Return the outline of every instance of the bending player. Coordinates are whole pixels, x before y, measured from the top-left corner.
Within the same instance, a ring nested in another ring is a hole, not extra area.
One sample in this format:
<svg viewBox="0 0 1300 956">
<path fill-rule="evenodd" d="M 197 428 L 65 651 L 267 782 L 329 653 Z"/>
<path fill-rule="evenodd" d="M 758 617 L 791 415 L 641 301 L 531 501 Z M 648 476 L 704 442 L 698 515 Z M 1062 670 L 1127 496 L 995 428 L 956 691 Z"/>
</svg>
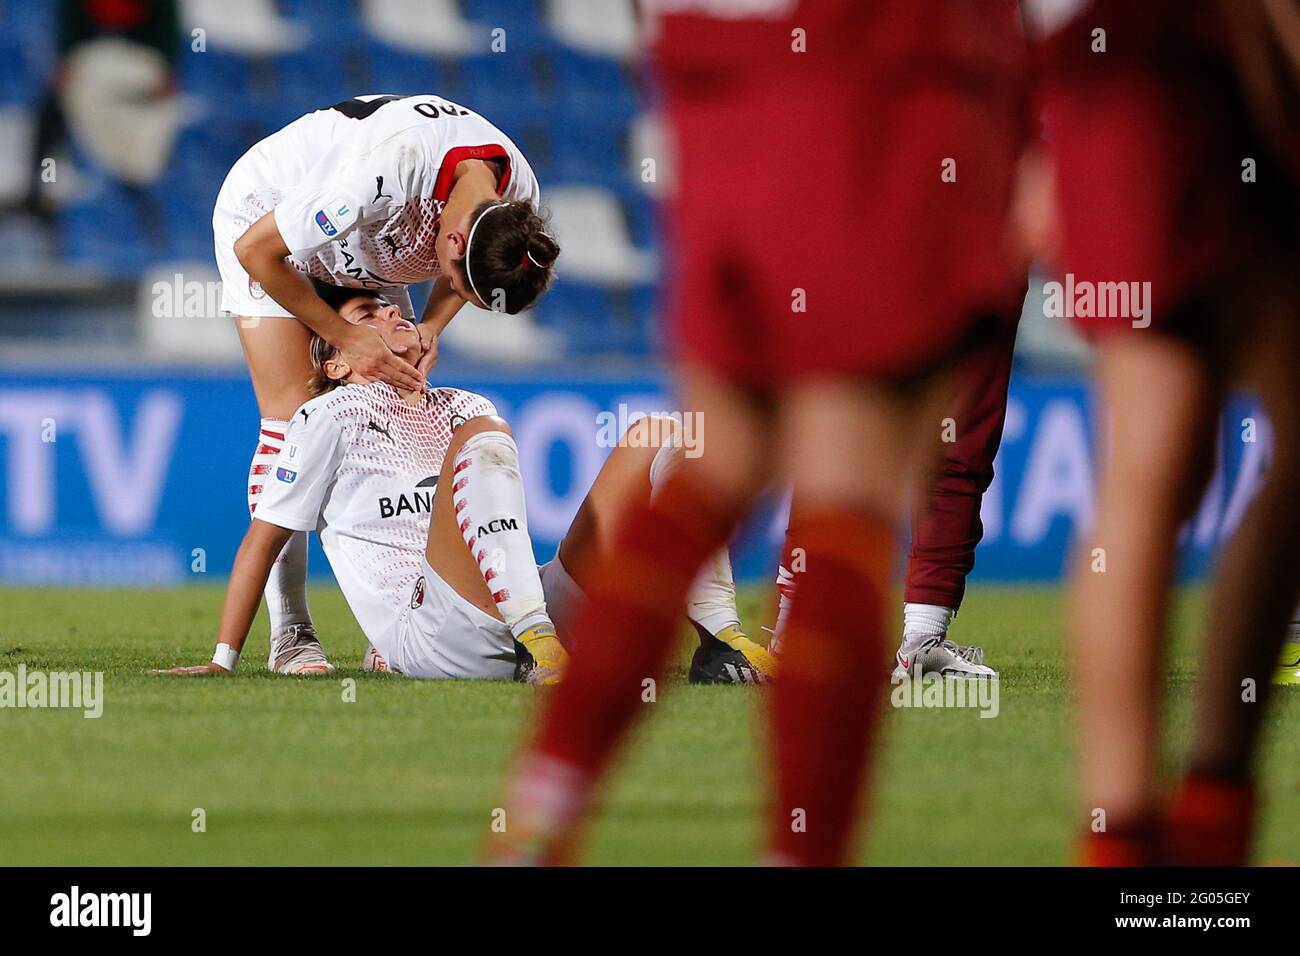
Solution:
<svg viewBox="0 0 1300 956">
<path fill-rule="evenodd" d="M 215 253 L 222 280 L 222 311 L 235 315 L 262 421 L 248 479 L 248 504 L 252 515 L 283 444 L 289 417 L 308 399 L 309 341 L 313 332 L 339 348 L 354 371 L 417 392 L 437 358 L 437 337 L 465 302 L 509 313 L 520 312 L 544 292 L 553 276 L 558 247 L 538 212 L 539 185 L 524 155 L 502 131 L 473 111 L 433 94 L 360 96 L 308 113 L 250 148 L 232 167 L 217 196 L 213 217 Z M 309 672 L 326 664 L 306 601 L 306 536 L 291 534 L 267 581 L 271 667 L 282 673 Z M 384 293 L 415 322 L 407 286 L 434 279 L 419 325 L 420 347 L 394 353 L 372 330 L 345 322 L 302 276 L 333 286 Z"/>
<path fill-rule="evenodd" d="M 234 671 L 274 558 L 292 533 L 316 529 L 342 590 L 371 645 L 366 666 L 419 678 L 520 679 L 547 684 L 559 678 L 566 656 L 551 619 L 568 621 L 582 597 L 582 581 L 607 558 L 609 531 L 621 512 L 647 498 L 684 455 L 674 421 L 662 419 L 634 424 L 601 471 L 555 558 L 539 570 L 528 533 L 518 455 L 509 427 L 484 397 L 448 387 L 401 392 L 354 371 L 338 350 L 316 336 L 311 342 L 314 398 L 298 409 L 232 572 L 212 663 L 167 671 L 186 675 Z M 740 633 L 729 560 L 723 551 L 695 587 L 689 616 L 700 632 L 701 642 L 690 675 L 696 683 L 758 683 L 771 669 L 764 651 Z M 338 311 L 347 321 L 374 329 L 392 347 L 417 347 L 419 333 L 396 306 L 373 294 L 343 298 Z M 324 661 L 304 674 L 333 672 Z"/>
</svg>

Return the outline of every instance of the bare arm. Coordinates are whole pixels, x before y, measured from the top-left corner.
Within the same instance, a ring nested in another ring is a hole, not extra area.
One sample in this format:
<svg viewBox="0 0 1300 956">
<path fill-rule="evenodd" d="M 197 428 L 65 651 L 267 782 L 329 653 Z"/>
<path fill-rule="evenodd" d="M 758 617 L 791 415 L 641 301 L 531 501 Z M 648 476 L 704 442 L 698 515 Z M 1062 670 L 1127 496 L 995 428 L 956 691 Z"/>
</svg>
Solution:
<svg viewBox="0 0 1300 956">
<path fill-rule="evenodd" d="M 435 365 L 438 355 L 438 337 L 466 302 L 454 289 L 446 276 L 440 276 L 435 280 L 420 320 L 419 331 L 423 351 L 416 367 L 425 374 Z M 455 220 L 458 215 L 481 201 L 496 197 L 501 170 L 495 163 L 474 159 L 459 161 L 454 174 L 452 194 L 442 215 L 448 220 Z"/>
<path fill-rule="evenodd" d="M 420 321 L 419 331 L 422 348 L 422 354 L 417 364 L 417 369 L 426 376 L 436 363 L 438 355 L 438 337 L 466 302 L 453 289 L 446 277 L 439 277 L 434 283 Z"/>
<path fill-rule="evenodd" d="M 242 266 L 277 303 L 343 353 L 350 366 L 364 376 L 385 381 L 400 389 L 417 390 L 423 387 L 423 379 L 413 365 L 392 352 L 374 329 L 350 324 L 325 302 L 284 260 L 291 253 L 278 230 L 273 213 L 266 213 L 235 242 L 234 251 Z"/>
<path fill-rule="evenodd" d="M 272 566 L 293 531 L 253 518 L 237 554 L 223 605 L 216 643 L 227 645 L 236 652 L 241 650 L 260 605 L 263 592 Z M 203 665 L 180 667 L 150 672 L 189 675 L 224 674 L 230 671 L 214 662 Z"/>
</svg>

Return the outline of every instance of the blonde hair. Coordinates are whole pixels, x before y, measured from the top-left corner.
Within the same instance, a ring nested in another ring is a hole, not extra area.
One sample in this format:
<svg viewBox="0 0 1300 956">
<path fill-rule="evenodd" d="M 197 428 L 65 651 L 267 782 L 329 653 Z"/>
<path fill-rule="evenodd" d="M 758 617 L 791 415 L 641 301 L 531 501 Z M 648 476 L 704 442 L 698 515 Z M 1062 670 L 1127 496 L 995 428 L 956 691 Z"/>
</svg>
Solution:
<svg viewBox="0 0 1300 956">
<path fill-rule="evenodd" d="M 338 350 L 317 333 L 312 332 L 309 351 L 313 371 L 307 383 L 308 390 L 312 397 L 323 395 L 346 383 L 340 379 L 333 379 L 326 373 L 325 364 L 339 354 Z"/>
</svg>

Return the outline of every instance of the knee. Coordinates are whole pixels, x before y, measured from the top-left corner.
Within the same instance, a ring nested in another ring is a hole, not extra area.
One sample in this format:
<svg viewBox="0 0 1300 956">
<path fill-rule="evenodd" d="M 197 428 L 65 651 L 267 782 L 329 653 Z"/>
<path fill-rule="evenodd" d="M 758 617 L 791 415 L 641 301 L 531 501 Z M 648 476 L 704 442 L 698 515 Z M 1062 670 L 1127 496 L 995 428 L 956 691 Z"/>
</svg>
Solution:
<svg viewBox="0 0 1300 956">
<path fill-rule="evenodd" d="M 512 429 L 505 419 L 496 415 L 481 415 L 471 418 L 456 428 L 452 440 L 462 443 L 475 435 L 487 432 L 500 432 L 513 436 Z"/>
<path fill-rule="evenodd" d="M 495 415 L 479 415 L 468 420 L 455 428 L 448 446 L 447 458 L 449 462 L 468 442 L 477 436 L 490 433 L 504 434 L 513 440 L 513 433 L 507 421 L 502 417 Z"/>
<path fill-rule="evenodd" d="M 666 446 L 676 446 L 680 444 L 679 424 L 673 417 L 665 415 L 649 415 L 639 419 L 627 428 L 621 442 L 624 447 L 657 449 Z"/>
</svg>

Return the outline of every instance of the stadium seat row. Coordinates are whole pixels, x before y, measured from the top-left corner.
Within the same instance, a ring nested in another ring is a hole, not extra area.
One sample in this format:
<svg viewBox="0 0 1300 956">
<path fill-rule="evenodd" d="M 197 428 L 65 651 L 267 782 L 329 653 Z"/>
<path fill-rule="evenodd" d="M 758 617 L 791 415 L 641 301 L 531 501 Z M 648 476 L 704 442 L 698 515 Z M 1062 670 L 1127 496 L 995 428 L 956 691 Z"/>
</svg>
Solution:
<svg viewBox="0 0 1300 956">
<path fill-rule="evenodd" d="M 242 0 L 186 0 L 181 20 L 213 24 L 210 48 L 199 53 L 184 47 L 177 56 L 181 88 L 201 108 L 201 117 L 181 131 L 165 176 L 149 190 L 128 189 L 115 182 L 73 147 L 80 186 L 59 214 L 59 240 L 66 259 L 120 278 L 135 277 L 159 262 L 212 260 L 210 217 L 215 194 L 230 167 L 249 145 L 303 113 L 362 92 L 437 92 L 465 103 L 493 120 L 518 142 L 537 172 L 564 251 L 560 280 L 535 313 L 540 326 L 559 332 L 573 354 L 644 353 L 652 348 L 656 233 L 655 185 L 641 182 L 640 165 L 651 125 L 643 111 L 645 84 L 630 56 L 630 18 L 615 0 L 343 0 Z M 53 2 L 7 3 L 0 0 L 0 116 L 28 142 L 53 64 Z M 474 25 L 505 28 L 506 53 L 436 48 L 398 36 L 384 24 L 417 8 L 444 32 Z M 220 42 L 222 30 L 238 14 L 268 37 L 297 29 L 310 43 L 279 39 L 259 52 Z M 14 135 L 11 149 L 0 150 L 0 179 L 14 195 L 21 190 L 30 157 Z"/>
</svg>

